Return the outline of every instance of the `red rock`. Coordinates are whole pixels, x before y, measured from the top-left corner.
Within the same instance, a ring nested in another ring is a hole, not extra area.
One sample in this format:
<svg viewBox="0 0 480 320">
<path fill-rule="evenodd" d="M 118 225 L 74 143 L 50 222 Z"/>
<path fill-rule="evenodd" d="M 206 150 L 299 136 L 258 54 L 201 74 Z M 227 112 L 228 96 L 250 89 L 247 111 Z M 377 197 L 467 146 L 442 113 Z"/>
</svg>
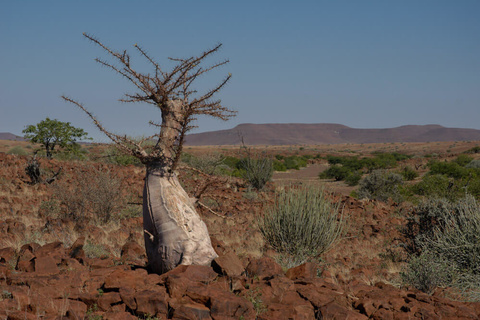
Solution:
<svg viewBox="0 0 480 320">
<path fill-rule="evenodd" d="M 98 297 L 98 292 L 94 293 L 87 293 L 83 292 L 76 295 L 73 295 L 71 298 L 82 302 L 86 304 L 88 308 L 90 308 L 95 305 L 98 305 L 98 301 L 99 295 Z"/>
<path fill-rule="evenodd" d="M 272 294 L 276 297 L 281 301 L 284 297 L 285 293 L 291 291 L 291 292 L 295 292 L 295 285 L 293 281 L 289 279 L 282 275 L 281 276 L 277 275 L 272 278 L 268 282 L 272 289 Z"/>
<path fill-rule="evenodd" d="M 68 300 L 68 309 L 66 313 L 67 318 L 72 319 L 85 319 L 87 311 L 87 305 L 79 301 L 72 300 Z"/>
<path fill-rule="evenodd" d="M 195 285 L 187 287 L 186 292 L 185 290 L 185 295 L 195 302 L 205 305 L 208 305 L 210 300 L 210 291 L 220 290 L 219 289 L 215 289 L 211 287 L 206 287 L 206 286 L 202 284 L 196 283 Z"/>
<path fill-rule="evenodd" d="M 102 319 L 105 320 L 136 320 L 139 318 L 134 316 L 131 313 L 122 311 L 124 312 L 107 312 L 102 315 Z"/>
<path fill-rule="evenodd" d="M 15 310 L 11 312 L 8 312 L 8 317 L 5 319 L 12 320 L 33 320 L 38 319 L 37 316 L 31 313 L 24 311 Z"/>
<path fill-rule="evenodd" d="M 289 305 L 285 305 L 281 303 L 273 303 L 268 305 L 268 310 L 259 314 L 256 319 L 263 320 L 269 320 L 273 319 L 280 320 L 288 320 L 292 319 L 299 320 L 305 320 L 316 319 L 313 308 L 307 305 L 293 306 Z"/>
<path fill-rule="evenodd" d="M 245 319 L 249 319 L 255 316 L 255 311 L 254 311 L 252 303 L 243 298 L 239 297 L 228 291 L 209 290 L 211 318 L 216 319 L 222 317 L 228 317 L 236 319 L 242 317 Z"/>
<path fill-rule="evenodd" d="M 210 313 L 210 309 L 205 306 L 201 304 L 195 303 L 187 303 L 183 304 L 178 305 L 180 306 L 175 306 L 172 319 L 177 320 L 211 320 Z"/>
<path fill-rule="evenodd" d="M 19 261 L 30 261 L 34 259 L 35 257 L 34 253 L 33 255 L 34 249 L 34 245 L 32 244 L 28 244 L 23 246 L 22 247 L 20 250 L 19 257 Z"/>
<path fill-rule="evenodd" d="M 275 275 L 284 274 L 282 269 L 272 258 L 268 257 L 261 257 L 263 258 L 256 259 L 251 261 L 246 268 L 247 276 L 252 278 L 255 277 L 259 277 L 260 279 L 264 279 L 269 278 Z"/>
<path fill-rule="evenodd" d="M 74 243 L 70 248 L 68 253 L 71 258 L 76 259 L 81 262 L 82 262 L 82 264 L 86 257 L 83 247 L 85 243 L 85 236 L 80 236 Z"/>
<path fill-rule="evenodd" d="M 354 306 L 358 311 L 367 316 L 370 317 L 377 311 L 377 307 L 375 306 L 374 305 L 372 300 L 367 299 L 364 299 L 357 301 Z"/>
<path fill-rule="evenodd" d="M 122 287 L 119 289 L 119 293 L 122 300 L 125 304 L 126 306 L 132 310 L 136 310 L 137 309 L 137 305 L 135 299 L 135 290 L 132 288 L 126 287 Z"/>
<path fill-rule="evenodd" d="M 100 269 L 109 268 L 115 265 L 115 264 L 112 258 L 86 258 L 82 261 L 86 264 L 92 269 Z"/>
<path fill-rule="evenodd" d="M 393 311 L 380 308 L 375 312 L 371 318 L 371 319 L 380 320 L 394 320 L 394 315 Z"/>
<path fill-rule="evenodd" d="M 125 260 L 142 260 L 146 258 L 146 253 L 144 248 L 140 246 L 137 242 L 133 241 L 127 241 L 123 246 L 121 250 L 121 258 Z"/>
<path fill-rule="evenodd" d="M 332 302 L 325 305 L 320 308 L 320 314 L 324 319 L 339 320 L 347 319 L 352 320 L 365 320 L 369 318 L 362 314 L 353 311 L 341 306 L 334 302 Z"/>
<path fill-rule="evenodd" d="M 60 263 L 62 258 L 66 255 L 65 250 L 64 246 L 63 248 L 63 244 L 64 243 L 56 241 L 58 242 L 53 242 L 45 245 L 37 249 L 36 249 L 34 253 L 37 258 L 46 257 L 50 257 L 56 261 L 54 262 L 58 264 Z"/>
<path fill-rule="evenodd" d="M 161 279 L 166 280 L 169 276 L 174 275 L 180 275 L 186 278 L 191 281 L 196 282 L 201 282 L 207 284 L 212 282 L 219 276 L 212 268 L 208 266 L 190 265 L 180 265 L 172 270 L 166 273 L 161 275 Z"/>
<path fill-rule="evenodd" d="M 308 262 L 293 268 L 287 270 L 286 275 L 289 279 L 293 280 L 300 279 L 309 279 L 316 278 L 317 276 L 318 265 L 314 263 Z"/>
<path fill-rule="evenodd" d="M 11 247 L 7 247 L 7 248 L 0 249 L 0 263 L 9 264 L 15 266 L 17 261 L 16 251 L 12 248 Z"/>
<path fill-rule="evenodd" d="M 196 283 L 181 275 L 179 275 L 173 274 L 168 276 L 165 282 L 165 287 L 167 288 L 169 295 L 171 298 L 180 299 L 185 293 L 188 287 L 193 287 Z"/>
<path fill-rule="evenodd" d="M 142 269 L 130 270 L 126 270 L 118 269 L 106 277 L 104 285 L 106 289 L 118 289 L 122 287 L 139 288 L 143 287 L 145 284 L 145 280 L 148 274 L 146 270 Z"/>
<path fill-rule="evenodd" d="M 310 301 L 315 308 L 319 308 L 335 300 L 335 295 L 332 291 L 328 290 L 319 290 L 310 284 L 306 286 L 297 286 L 296 290 L 302 298 L 306 299 L 306 300 Z"/>
<path fill-rule="evenodd" d="M 240 260 L 234 252 L 230 251 L 225 254 L 220 256 L 214 260 L 212 264 L 215 271 L 223 275 L 231 277 L 237 277 L 241 275 L 245 270 Z"/>
<path fill-rule="evenodd" d="M 88 270 L 88 267 L 83 265 L 80 261 L 82 261 L 81 259 L 79 260 L 72 258 L 64 258 L 61 263 L 58 267 L 62 270 L 75 270 L 84 271 Z"/>
<path fill-rule="evenodd" d="M 143 290 L 135 293 L 135 298 L 137 305 L 136 312 L 140 314 L 153 316 L 158 314 L 165 315 L 168 313 L 168 304 L 166 291 L 162 286 L 157 290 Z"/>
<path fill-rule="evenodd" d="M 214 237 L 211 237 L 211 242 L 212 246 L 218 255 L 220 256 L 226 253 L 226 245 L 223 241 L 219 240 Z"/>
<path fill-rule="evenodd" d="M 50 256 L 42 256 L 35 259 L 34 258 L 35 273 L 36 273 L 40 275 L 46 275 L 59 273 L 59 270 L 56 263 L 56 259 L 55 259 Z"/>
<path fill-rule="evenodd" d="M 101 310 L 106 311 L 111 311 L 112 309 L 112 305 L 122 301 L 120 294 L 117 292 L 108 292 L 101 294 L 98 298 L 98 306 Z"/>
<path fill-rule="evenodd" d="M 28 261 L 22 260 L 24 261 L 18 261 L 16 268 L 16 270 L 24 272 L 34 272 L 35 270 L 35 265 L 34 260 L 30 260 Z"/>
</svg>

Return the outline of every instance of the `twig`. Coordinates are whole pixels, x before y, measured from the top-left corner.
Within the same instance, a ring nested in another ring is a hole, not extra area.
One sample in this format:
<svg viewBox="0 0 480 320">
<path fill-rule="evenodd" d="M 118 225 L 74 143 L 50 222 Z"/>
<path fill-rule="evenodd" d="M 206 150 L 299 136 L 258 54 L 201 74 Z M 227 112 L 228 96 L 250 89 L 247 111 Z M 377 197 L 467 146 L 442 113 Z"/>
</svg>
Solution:
<svg viewBox="0 0 480 320">
<path fill-rule="evenodd" d="M 226 219 L 226 217 L 221 215 L 217 213 L 207 206 L 201 202 L 199 201 L 197 201 L 198 204 L 205 208 L 209 211 L 215 215 L 224 219 Z"/>
</svg>

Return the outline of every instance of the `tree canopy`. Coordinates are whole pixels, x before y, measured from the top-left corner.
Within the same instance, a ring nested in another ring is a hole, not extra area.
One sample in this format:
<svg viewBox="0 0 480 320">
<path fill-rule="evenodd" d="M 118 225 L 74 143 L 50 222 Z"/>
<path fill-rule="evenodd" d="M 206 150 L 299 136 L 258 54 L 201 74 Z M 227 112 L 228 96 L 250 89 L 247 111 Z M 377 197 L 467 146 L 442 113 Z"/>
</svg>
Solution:
<svg viewBox="0 0 480 320">
<path fill-rule="evenodd" d="M 56 146 L 63 148 L 73 145 L 77 140 L 90 139 L 87 132 L 80 128 L 77 128 L 71 125 L 70 122 L 63 122 L 56 119 L 51 119 L 47 117 L 46 119 L 41 121 L 35 125 L 29 125 L 22 131 L 25 135 L 26 139 L 33 143 L 40 143 L 45 149 L 47 157 L 51 158 Z"/>
</svg>

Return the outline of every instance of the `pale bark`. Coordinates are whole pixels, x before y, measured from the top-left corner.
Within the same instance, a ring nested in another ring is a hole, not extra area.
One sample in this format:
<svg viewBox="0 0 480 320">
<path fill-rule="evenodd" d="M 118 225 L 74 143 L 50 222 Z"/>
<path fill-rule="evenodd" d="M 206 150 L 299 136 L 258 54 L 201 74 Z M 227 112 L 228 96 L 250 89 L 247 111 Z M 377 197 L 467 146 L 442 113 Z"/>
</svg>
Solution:
<svg viewBox="0 0 480 320">
<path fill-rule="evenodd" d="M 208 265 L 218 256 L 212 247 L 207 228 L 195 209 L 194 204 L 180 184 L 175 174 L 168 177 L 164 176 L 161 171 L 147 168 L 147 173 L 145 181 L 143 201 L 143 215 L 145 235 L 145 243 L 149 264 L 153 272 L 161 274 L 174 268 L 180 264 Z"/>
<path fill-rule="evenodd" d="M 154 68 L 153 73 L 141 73 L 133 69 L 127 50 L 117 52 L 111 49 L 95 38 L 84 33 L 85 37 L 100 47 L 115 60 L 118 64 L 97 58 L 97 62 L 111 69 L 132 83 L 139 90 L 133 94 L 126 94 L 123 102 L 141 102 L 153 105 L 161 111 L 161 123 L 149 122 L 161 128 L 159 133 L 138 141 L 108 131 L 100 123 L 83 105 L 63 95 L 64 100 L 74 104 L 84 111 L 93 121 L 95 125 L 115 143 L 122 152 L 137 157 L 147 168 L 144 190 L 143 209 L 145 240 L 145 245 L 149 263 L 153 271 L 160 274 L 172 269 L 180 264 L 208 265 L 217 256 L 212 246 L 206 226 L 197 213 L 193 202 L 179 183 L 175 171 L 179 161 L 186 132 L 194 127 L 192 123 L 199 114 L 227 120 L 236 113 L 221 105 L 221 100 L 211 100 L 213 96 L 223 88 L 231 78 L 231 73 L 216 86 L 204 94 L 199 94 L 191 86 L 199 76 L 228 63 L 228 59 L 205 68 L 201 66 L 202 61 L 220 49 L 220 44 L 198 56 L 193 56 L 186 59 L 169 59 L 177 63 L 168 73 L 140 47 L 135 44 L 136 49 Z M 153 147 L 145 147 L 143 143 L 157 137 L 157 144 Z"/>
</svg>

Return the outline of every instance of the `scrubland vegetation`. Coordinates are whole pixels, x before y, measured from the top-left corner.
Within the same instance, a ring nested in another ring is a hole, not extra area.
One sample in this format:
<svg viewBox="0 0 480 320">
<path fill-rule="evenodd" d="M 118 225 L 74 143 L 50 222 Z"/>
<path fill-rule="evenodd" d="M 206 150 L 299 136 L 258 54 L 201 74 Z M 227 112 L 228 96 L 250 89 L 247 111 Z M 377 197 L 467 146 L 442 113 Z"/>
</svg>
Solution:
<svg viewBox="0 0 480 320">
<path fill-rule="evenodd" d="M 381 281 L 403 288 L 414 288 L 430 294 L 442 288 L 448 288 L 447 295 L 459 300 L 480 301 L 480 204 L 480 159 L 475 146 L 456 154 L 435 155 L 394 152 L 347 153 L 308 150 L 283 152 L 266 148 L 186 149 L 179 166 L 181 182 L 190 195 L 196 198 L 198 208 L 206 221 L 212 236 L 232 247 L 243 260 L 266 255 L 273 257 L 285 270 L 309 261 L 319 265 L 318 274 L 331 275 L 335 282 L 348 281 L 354 277 L 338 259 L 348 259 L 357 269 L 369 260 L 378 260 L 375 271 L 361 280 L 371 285 Z M 114 259 L 121 264 L 121 247 L 128 237 L 143 247 L 143 235 L 138 227 L 120 235 L 119 231 L 126 222 L 141 219 L 141 181 L 133 182 L 129 175 L 141 175 L 143 168 L 136 158 L 122 154 L 110 145 L 83 144 L 75 148 L 65 148 L 52 153 L 52 160 L 48 161 L 37 151 L 42 177 L 47 178 L 62 170 L 53 183 L 40 182 L 36 185 L 29 179 L 24 179 L 41 200 L 33 203 L 22 220 L 32 227 L 23 234 L 24 238 L 3 239 L 0 246 L 11 246 L 18 249 L 30 242 L 46 243 L 56 238 L 69 247 L 81 233 L 90 232 L 100 236 L 88 238 L 84 246 L 86 256 L 96 259 Z M 322 166 L 323 170 L 314 182 L 301 180 L 279 185 L 275 180 L 275 175 L 299 172 L 306 166 Z M 29 160 L 37 149 L 24 145 L 5 148 L 6 154 Z M 21 205 L 16 205 L 10 215 L 4 206 L 1 219 L 20 217 Z M 5 171 L 0 183 L 5 196 L 11 188 Z M 399 223 L 387 228 L 376 216 Z M 383 235 L 377 240 L 371 236 L 372 232 Z M 360 243 L 348 245 L 352 238 Z M 41 220 L 42 228 L 33 228 Z M 372 215 L 372 220 L 364 220 L 367 215 Z"/>
</svg>

